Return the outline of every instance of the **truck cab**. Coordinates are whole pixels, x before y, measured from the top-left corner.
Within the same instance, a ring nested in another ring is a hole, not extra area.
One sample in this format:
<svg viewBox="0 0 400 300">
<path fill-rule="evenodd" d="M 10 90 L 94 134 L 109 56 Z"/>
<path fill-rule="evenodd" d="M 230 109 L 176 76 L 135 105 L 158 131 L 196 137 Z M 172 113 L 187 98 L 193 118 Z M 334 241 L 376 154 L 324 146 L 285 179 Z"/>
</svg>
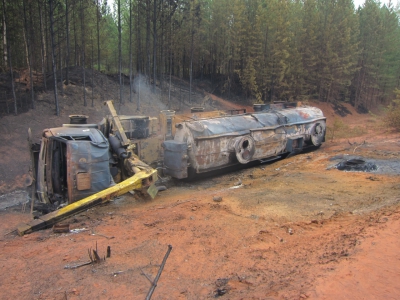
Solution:
<svg viewBox="0 0 400 300">
<path fill-rule="evenodd" d="M 110 162 L 109 143 L 102 133 L 95 126 L 66 124 L 62 127 L 47 129 L 43 131 L 39 155 L 37 155 L 37 196 L 42 203 L 58 205 L 65 202 L 69 204 L 107 188 L 114 183 L 111 175 L 109 163 Z"/>
</svg>

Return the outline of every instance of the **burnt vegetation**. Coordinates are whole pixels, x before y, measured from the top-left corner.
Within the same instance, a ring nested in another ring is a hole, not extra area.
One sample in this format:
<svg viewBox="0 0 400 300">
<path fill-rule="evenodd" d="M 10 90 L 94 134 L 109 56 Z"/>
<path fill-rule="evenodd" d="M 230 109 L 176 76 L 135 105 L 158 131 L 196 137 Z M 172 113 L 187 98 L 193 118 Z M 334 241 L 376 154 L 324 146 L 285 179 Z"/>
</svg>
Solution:
<svg viewBox="0 0 400 300">
<path fill-rule="evenodd" d="M 139 110 L 142 103 L 136 93 L 135 81 L 140 75 L 154 94 L 161 87 L 166 98 L 171 96 L 171 77 L 188 82 L 186 98 L 191 104 L 193 88 L 200 82 L 209 81 L 207 90 L 235 102 L 268 103 L 274 101 L 313 100 L 332 103 L 342 113 L 348 113 L 341 109 L 343 103 L 351 103 L 358 112 L 370 112 L 391 104 L 396 95 L 395 89 L 399 87 L 400 53 L 400 29 L 397 12 L 393 4 L 384 5 L 368 0 L 358 8 L 350 1 L 323 1 L 307 0 L 300 3 L 294 2 L 255 1 L 247 2 L 226 0 L 205 2 L 182 0 L 165 1 L 159 0 L 116 0 L 111 8 L 106 1 L 63 0 L 1 1 L 2 37 L 0 68 L 0 114 L 19 114 L 35 108 L 41 92 L 52 93 L 54 113 L 60 114 L 60 102 L 68 85 L 81 85 L 82 106 L 92 105 L 90 88 L 104 83 L 93 81 L 97 71 L 109 75 L 119 86 L 119 92 L 113 95 L 114 100 L 121 102 L 136 102 Z"/>
</svg>

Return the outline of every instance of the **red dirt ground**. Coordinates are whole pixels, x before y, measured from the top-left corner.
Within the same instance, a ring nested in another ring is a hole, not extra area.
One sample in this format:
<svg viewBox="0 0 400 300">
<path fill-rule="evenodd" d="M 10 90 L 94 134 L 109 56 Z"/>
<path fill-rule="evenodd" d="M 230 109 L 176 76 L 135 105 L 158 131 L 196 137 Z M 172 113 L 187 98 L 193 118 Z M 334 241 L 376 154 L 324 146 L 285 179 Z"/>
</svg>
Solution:
<svg viewBox="0 0 400 300">
<path fill-rule="evenodd" d="M 91 209 L 65 221 L 77 232 L 57 235 L 49 229 L 20 237 L 11 232 L 20 223 L 30 219 L 29 214 L 21 212 L 19 208 L 0 212 L 0 268 L 0 299 L 144 299 L 151 285 L 147 277 L 154 279 L 169 245 L 173 247 L 154 293 L 152 299 L 209 299 L 219 297 L 223 299 L 400 299 L 400 238 L 400 179 L 399 174 L 386 174 L 343 172 L 333 168 L 331 157 L 342 154 L 354 154 L 384 160 L 400 160 L 400 135 L 381 128 L 380 118 L 372 115 L 359 115 L 352 111 L 352 115 L 339 119 L 348 126 L 332 136 L 328 133 L 326 142 L 320 149 L 277 161 L 189 182 L 175 181 L 168 190 L 161 192 L 153 201 L 129 194 L 105 205 Z M 101 258 L 105 255 L 107 246 L 111 246 L 111 257 L 100 263 L 69 270 L 64 267 L 89 261 L 88 250 L 97 246 Z M 318 104 L 329 119 L 328 125 L 333 128 L 333 109 L 327 104 Z M 348 135 L 356 130 L 358 135 Z M 223 201 L 215 202 L 219 196 Z"/>
</svg>

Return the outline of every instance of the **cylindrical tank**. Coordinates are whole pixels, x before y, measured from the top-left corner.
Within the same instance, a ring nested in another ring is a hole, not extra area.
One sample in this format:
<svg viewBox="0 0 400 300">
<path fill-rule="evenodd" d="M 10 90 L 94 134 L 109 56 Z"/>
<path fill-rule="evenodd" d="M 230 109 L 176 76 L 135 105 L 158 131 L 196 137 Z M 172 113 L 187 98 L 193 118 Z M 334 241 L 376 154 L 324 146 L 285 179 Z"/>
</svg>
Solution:
<svg viewBox="0 0 400 300">
<path fill-rule="evenodd" d="M 255 113 L 207 118 L 197 120 L 193 119 L 183 121 L 175 126 L 174 140 L 163 142 L 169 159 L 163 161 L 168 174 L 177 178 L 184 178 L 187 167 L 193 169 L 195 173 L 205 172 L 239 163 L 244 164 L 257 160 L 262 160 L 282 154 L 301 150 L 304 144 L 312 142 L 313 145 L 318 146 L 324 141 L 325 133 L 325 117 L 320 109 L 313 107 L 298 107 L 294 108 L 266 110 Z"/>
<path fill-rule="evenodd" d="M 175 115 L 175 111 L 173 110 L 163 110 L 160 112 L 166 116 L 166 117 L 170 117 L 171 118 Z"/>
<path fill-rule="evenodd" d="M 87 122 L 88 116 L 86 115 L 69 115 L 70 123 L 71 124 L 87 124 Z"/>
<path fill-rule="evenodd" d="M 166 125 L 166 132 L 165 130 L 166 137 L 172 137 L 172 119 L 174 115 L 175 117 L 175 111 L 173 110 L 162 110 L 161 113 L 165 118 L 166 122 L 165 127 Z"/>
<path fill-rule="evenodd" d="M 271 107 L 270 106 L 269 104 L 253 104 L 253 108 L 255 112 L 259 112 L 262 111 L 267 110 Z"/>
<path fill-rule="evenodd" d="M 205 112 L 204 111 L 204 107 L 192 107 L 191 109 L 191 113 Z"/>
</svg>

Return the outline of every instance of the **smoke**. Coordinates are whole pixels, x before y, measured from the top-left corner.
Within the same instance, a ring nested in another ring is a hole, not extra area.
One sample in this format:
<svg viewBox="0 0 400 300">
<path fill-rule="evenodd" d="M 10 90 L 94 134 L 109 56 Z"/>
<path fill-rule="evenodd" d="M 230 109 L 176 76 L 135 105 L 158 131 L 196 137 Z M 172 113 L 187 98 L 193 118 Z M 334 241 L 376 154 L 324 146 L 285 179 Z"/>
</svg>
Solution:
<svg viewBox="0 0 400 300">
<path fill-rule="evenodd" d="M 159 111 L 167 109 L 165 104 L 161 100 L 161 92 L 159 88 L 154 86 L 150 83 L 148 78 L 142 74 L 139 73 L 134 76 L 133 84 L 133 88 L 135 92 L 134 97 L 136 104 L 136 110 L 141 112 L 147 115 L 158 115 Z"/>
</svg>

